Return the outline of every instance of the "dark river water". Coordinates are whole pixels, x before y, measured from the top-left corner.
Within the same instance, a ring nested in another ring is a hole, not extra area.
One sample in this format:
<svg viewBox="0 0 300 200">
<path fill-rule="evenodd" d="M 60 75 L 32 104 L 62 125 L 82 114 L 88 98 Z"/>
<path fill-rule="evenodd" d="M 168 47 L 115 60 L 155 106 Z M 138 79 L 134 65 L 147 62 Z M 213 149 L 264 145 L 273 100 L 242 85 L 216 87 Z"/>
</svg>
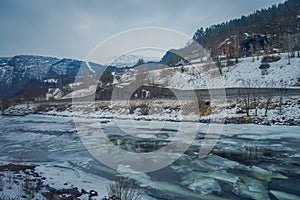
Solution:
<svg viewBox="0 0 300 200">
<path fill-rule="evenodd" d="M 199 151 L 204 140 L 210 141 L 204 134 L 210 128 L 208 124 L 198 124 L 190 122 L 155 122 L 135 121 L 133 126 L 130 121 L 123 121 L 121 127 L 111 119 L 96 121 L 84 120 L 84 126 L 92 139 L 97 129 L 101 129 L 114 146 L 128 152 L 139 153 L 155 151 L 169 144 L 170 140 L 177 135 L 176 130 L 180 127 L 187 131 L 192 127 L 197 127 L 193 143 L 172 163 L 160 169 L 150 172 L 135 172 L 130 164 L 125 165 L 126 170 L 112 169 L 101 163 L 94 154 L 87 150 L 86 142 L 82 141 L 72 118 L 36 115 L 30 115 L 21 117 L 0 116 L 0 160 L 1 164 L 10 163 L 36 164 L 38 172 L 47 178 L 46 183 L 55 187 L 63 187 L 68 184 L 80 188 L 93 189 L 106 196 L 106 186 L 118 175 L 136 181 L 144 192 L 143 199 L 261 199 L 300 199 L 300 127 L 276 126 L 241 125 L 224 125 L 216 143 L 205 158 L 199 158 Z M 159 157 L 157 162 L 163 162 L 163 157 Z M 112 160 L 117 159 L 112 156 Z"/>
</svg>

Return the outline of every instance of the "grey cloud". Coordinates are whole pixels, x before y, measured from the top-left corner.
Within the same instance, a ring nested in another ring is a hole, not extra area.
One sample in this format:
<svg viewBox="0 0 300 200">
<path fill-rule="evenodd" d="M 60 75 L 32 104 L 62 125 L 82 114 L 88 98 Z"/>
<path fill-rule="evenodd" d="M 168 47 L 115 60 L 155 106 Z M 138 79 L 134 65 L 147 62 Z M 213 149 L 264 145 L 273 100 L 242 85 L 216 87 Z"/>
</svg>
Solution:
<svg viewBox="0 0 300 200">
<path fill-rule="evenodd" d="M 53 0 L 49 1 L 31 0 L 24 1 L 12 0 L 7 1 L 0 0 L 0 56 L 10 56 L 18 54 L 36 54 L 83 59 L 93 47 L 110 36 L 129 29 L 136 28 L 153 26 L 173 29 L 179 31 L 192 37 L 193 33 L 201 26 L 207 27 L 207 26 L 247 14 L 255 10 L 263 7 L 267 7 L 274 3 L 283 2 L 276 0 L 267 0 L 263 1 L 259 0 L 244 1 L 236 0 L 167 0 L 163 1 L 159 0 L 114 0 L 110 1 L 100 0 Z"/>
</svg>

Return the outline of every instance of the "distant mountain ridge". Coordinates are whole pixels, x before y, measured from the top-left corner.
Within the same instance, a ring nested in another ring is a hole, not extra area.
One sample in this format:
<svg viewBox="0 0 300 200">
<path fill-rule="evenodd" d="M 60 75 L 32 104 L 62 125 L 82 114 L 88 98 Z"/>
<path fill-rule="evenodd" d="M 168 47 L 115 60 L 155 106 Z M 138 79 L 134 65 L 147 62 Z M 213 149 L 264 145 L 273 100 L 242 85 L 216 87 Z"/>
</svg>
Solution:
<svg viewBox="0 0 300 200">
<path fill-rule="evenodd" d="M 85 66 L 80 70 L 84 70 L 79 73 L 92 74 L 96 71 L 103 66 L 95 64 L 90 66 L 94 69 L 89 69 L 84 63 L 83 61 L 65 58 L 61 59 L 53 57 L 40 56 L 32 55 L 19 55 L 12 57 L 4 57 L 0 58 L 0 97 L 11 97 L 17 95 L 18 93 L 22 93 L 27 84 L 33 81 L 36 83 L 45 84 L 50 86 L 51 84 L 55 83 L 56 86 L 62 86 L 74 82 L 75 78 L 78 73 L 81 66 Z"/>
<path fill-rule="evenodd" d="M 76 60 L 75 59 L 50 57 L 37 55 L 17 55 L 12 57 L 0 57 L 0 98 L 7 97 L 24 96 L 25 88 L 34 88 L 39 91 L 40 95 L 44 94 L 49 87 L 62 87 L 75 82 L 75 76 L 88 75 L 96 75 L 99 70 L 105 68 L 101 64 L 91 63 L 87 66 L 84 61 Z M 126 70 L 134 67 L 139 57 L 131 55 L 125 55 L 115 60 L 116 61 L 105 69 L 111 72 Z"/>
</svg>

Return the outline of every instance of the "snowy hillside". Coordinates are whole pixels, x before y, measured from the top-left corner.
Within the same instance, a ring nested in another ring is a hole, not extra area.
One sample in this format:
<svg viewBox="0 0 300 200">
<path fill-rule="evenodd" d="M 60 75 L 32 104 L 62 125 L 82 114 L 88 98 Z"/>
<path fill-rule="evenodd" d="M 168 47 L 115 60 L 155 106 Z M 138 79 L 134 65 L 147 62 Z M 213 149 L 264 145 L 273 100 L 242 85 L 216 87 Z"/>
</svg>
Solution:
<svg viewBox="0 0 300 200">
<path fill-rule="evenodd" d="M 300 58 L 291 58 L 290 65 L 287 64 L 288 62 L 287 54 L 282 54 L 280 60 L 276 62 L 270 63 L 270 68 L 266 70 L 266 75 L 262 70 L 258 69 L 261 64 L 261 56 L 259 60 L 256 59 L 253 63 L 253 59 L 251 58 L 242 59 L 240 63 L 235 66 L 223 69 L 224 76 L 226 81 L 226 87 L 245 87 L 249 86 L 247 83 L 248 80 L 251 80 L 250 87 L 294 87 L 298 83 L 300 76 Z M 256 81 L 258 83 L 253 83 Z"/>
<path fill-rule="evenodd" d="M 253 62 L 253 58 L 245 58 L 239 59 L 239 61 L 236 65 L 222 68 L 222 75 L 220 75 L 218 68 L 213 64 L 206 64 L 208 63 L 185 65 L 183 69 L 181 66 L 174 68 L 165 67 L 167 68 L 139 73 L 138 69 L 131 70 L 124 74 L 119 81 L 120 86 L 127 85 L 131 82 L 136 81 L 134 82 L 140 81 L 144 84 L 150 84 L 148 85 L 157 84 L 168 88 L 185 89 L 201 89 L 205 88 L 236 87 L 293 87 L 299 84 L 300 72 L 300 58 L 291 58 L 291 63 L 289 66 L 288 63 L 287 54 L 281 54 L 281 59 L 276 62 L 269 63 L 270 67 L 268 69 L 262 70 L 259 68 L 262 63 L 261 62 L 262 56 L 257 61 L 257 57 Z"/>
<path fill-rule="evenodd" d="M 158 62 L 160 59 L 160 58 L 148 56 L 139 55 L 131 54 L 126 54 L 122 55 L 117 58 L 113 58 L 111 64 L 109 65 L 119 68 L 130 67 L 134 66 L 137 62 L 138 60 L 142 58 L 145 62 L 150 62 L 150 61 L 154 62 Z"/>
</svg>

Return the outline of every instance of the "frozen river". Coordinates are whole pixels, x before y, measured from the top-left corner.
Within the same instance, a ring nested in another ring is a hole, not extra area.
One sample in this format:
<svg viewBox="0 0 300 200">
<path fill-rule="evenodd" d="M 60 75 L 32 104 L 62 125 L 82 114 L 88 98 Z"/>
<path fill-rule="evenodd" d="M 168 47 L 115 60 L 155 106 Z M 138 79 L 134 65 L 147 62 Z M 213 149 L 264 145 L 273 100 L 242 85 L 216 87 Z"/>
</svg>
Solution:
<svg viewBox="0 0 300 200">
<path fill-rule="evenodd" d="M 130 125 L 131 121 L 122 120 L 122 129 L 118 128 L 119 124 L 112 119 L 108 119 L 100 121 L 94 120 L 84 120 L 85 131 L 89 133 L 89 138 L 96 142 L 97 129 L 101 129 L 114 146 L 129 152 L 140 153 L 158 150 L 169 144 L 170 140 L 177 135 L 177 129 L 182 128 L 188 132 L 190 127 L 197 127 L 195 136 L 192 144 L 176 161 L 161 169 L 151 172 L 135 172 L 129 164 L 125 165 L 126 170 L 114 170 L 99 162 L 86 148 L 87 141 L 81 141 L 72 118 L 35 115 L 29 115 L 22 117 L 14 117 L 0 116 L 0 162 L 4 164 L 9 163 L 38 164 L 37 171 L 47 178 L 45 182 L 54 187 L 60 188 L 72 185 L 79 188 L 93 189 L 99 192 L 102 198 L 106 193 L 106 187 L 117 175 L 136 180 L 144 191 L 144 199 L 274 199 L 300 199 L 300 185 L 300 127 L 276 126 L 241 125 L 224 125 L 217 142 L 209 154 L 203 158 L 199 158 L 198 154 L 205 137 L 205 131 L 210 127 L 206 124 L 198 124 L 190 122 L 156 122 L 134 121 L 135 128 Z M 117 159 L 111 156 L 112 160 Z"/>
</svg>

